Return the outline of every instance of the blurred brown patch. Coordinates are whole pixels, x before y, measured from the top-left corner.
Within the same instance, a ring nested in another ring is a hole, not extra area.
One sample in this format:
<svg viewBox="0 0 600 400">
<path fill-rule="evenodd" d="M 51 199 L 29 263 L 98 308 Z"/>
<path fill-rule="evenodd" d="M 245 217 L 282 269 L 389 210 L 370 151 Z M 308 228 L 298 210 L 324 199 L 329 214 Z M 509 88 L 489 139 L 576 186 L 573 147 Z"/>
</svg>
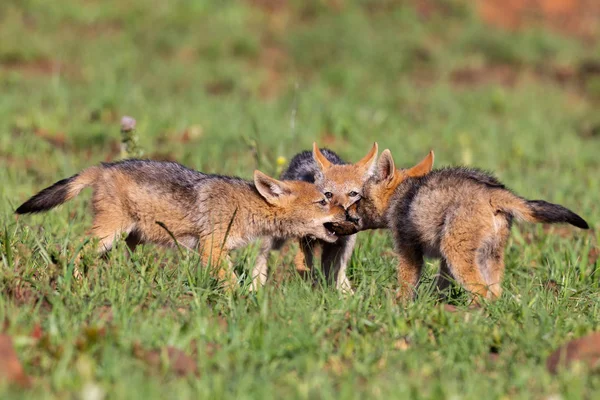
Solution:
<svg viewBox="0 0 600 400">
<path fill-rule="evenodd" d="M 340 135 L 336 135 L 329 131 L 325 131 L 320 134 L 319 139 L 319 143 L 324 147 L 333 147 L 340 150 L 340 147 L 346 146 L 348 145 L 348 141 L 346 137 Z"/>
<path fill-rule="evenodd" d="M 86 39 L 105 38 L 112 37 L 117 35 L 121 33 L 123 29 L 121 23 L 117 21 L 102 21 L 89 24 L 82 24 L 75 26 L 71 27 L 74 33 L 80 37 L 85 37 Z"/>
<path fill-rule="evenodd" d="M 461 311 L 459 308 L 453 305 L 449 304 L 444 304 L 443 307 L 444 311 L 452 313 L 455 313 Z"/>
<path fill-rule="evenodd" d="M 15 384 L 24 387 L 28 387 L 30 384 L 30 378 L 25 373 L 13 345 L 11 337 L 5 334 L 0 334 L 0 381 L 3 381 L 9 384 Z"/>
<path fill-rule="evenodd" d="M 113 161 L 120 156 L 121 152 L 121 143 L 118 139 L 114 139 L 109 142 L 109 148 L 107 153 L 104 158 L 104 161 L 108 162 Z M 94 149 L 88 148 L 85 154 L 88 160 L 91 159 L 94 154 Z"/>
<path fill-rule="evenodd" d="M 166 161 L 177 162 L 177 156 L 173 152 L 167 151 L 159 151 L 150 154 L 149 158 L 153 160 L 160 161 Z"/>
<path fill-rule="evenodd" d="M 291 8 L 287 0 L 248 0 L 250 4 L 256 7 L 262 11 L 262 22 L 260 27 L 262 39 L 257 60 L 253 61 L 251 66 L 259 69 L 264 72 L 264 78 L 259 87 L 259 94 L 262 99 L 268 100 L 276 98 L 284 87 L 285 80 L 284 76 L 287 70 L 288 60 L 288 56 L 284 48 L 280 43 L 280 39 L 285 33 L 290 23 L 291 17 Z"/>
<path fill-rule="evenodd" d="M 48 302 L 43 294 L 35 290 L 28 282 L 22 281 L 18 278 L 15 279 L 5 280 L 2 282 L 4 287 L 0 292 L 0 294 L 6 298 L 11 300 L 18 306 L 24 306 L 29 305 L 33 306 L 40 302 L 43 310 L 50 310 L 52 305 Z"/>
<path fill-rule="evenodd" d="M 543 284 L 544 289 L 551 293 L 555 295 L 558 295 L 560 291 L 561 285 L 559 284 L 554 280 L 550 279 Z"/>
<path fill-rule="evenodd" d="M 261 50 L 259 60 L 259 64 L 265 73 L 265 77 L 259 88 L 260 96 L 264 99 L 271 99 L 276 98 L 284 86 L 285 81 L 284 76 L 286 69 L 286 65 L 288 57 L 284 50 L 274 45 L 266 45 Z"/>
<path fill-rule="evenodd" d="M 32 339 L 37 340 L 41 339 L 44 334 L 44 332 L 40 324 L 38 323 L 36 324 L 35 324 L 31 331 L 30 336 Z"/>
<path fill-rule="evenodd" d="M 171 346 L 163 347 L 162 349 L 146 350 L 138 343 L 134 343 L 133 348 L 133 355 L 137 358 L 142 360 L 151 367 L 156 368 L 162 367 L 164 362 L 177 376 L 182 376 L 193 375 L 198 376 L 199 374 L 198 368 L 195 359 L 178 349 Z"/>
<path fill-rule="evenodd" d="M 402 337 L 402 338 L 395 340 L 393 346 L 395 350 L 399 350 L 404 351 L 408 350 L 411 346 L 411 343 L 409 339 L 405 337 Z"/>
<path fill-rule="evenodd" d="M 488 353 L 488 358 L 490 362 L 494 363 L 498 361 L 500 356 L 498 352 L 490 351 L 489 355 Z"/>
<path fill-rule="evenodd" d="M 354 360 L 350 359 L 350 358 L 338 355 L 331 355 L 324 364 L 323 369 L 327 372 L 337 377 L 341 376 L 353 368 Z"/>
<path fill-rule="evenodd" d="M 451 313 L 457 313 L 467 311 L 471 311 L 478 310 L 482 309 L 482 306 L 476 303 L 472 303 L 466 307 L 458 307 L 454 305 L 450 304 L 443 304 L 443 307 L 444 311 Z"/>
<path fill-rule="evenodd" d="M 510 87 L 515 86 L 519 77 L 519 71 L 516 67 L 509 65 L 491 65 L 474 68 L 472 67 L 467 67 L 455 70 L 451 73 L 450 78 L 452 83 L 458 86 L 468 86 L 495 83 Z"/>
<path fill-rule="evenodd" d="M 287 9 L 288 5 L 288 0 L 248 0 L 249 3 L 261 9 L 267 13 L 274 13 L 281 12 L 286 9 Z"/>
<path fill-rule="evenodd" d="M 17 169 L 21 169 L 25 170 L 28 175 L 30 174 L 39 179 L 42 175 L 40 172 L 39 162 L 31 158 L 25 158 L 15 157 L 9 153 L 0 153 L 0 159 L 6 166 L 11 167 Z"/>
<path fill-rule="evenodd" d="M 421 18 L 426 19 L 436 14 L 446 16 L 453 14 L 456 8 L 461 6 L 457 2 L 453 2 L 434 0 L 412 0 L 415 8 L 418 14 Z"/>
<path fill-rule="evenodd" d="M 579 136 L 583 139 L 595 139 L 600 137 L 600 122 L 596 123 L 595 121 L 593 122 L 583 122 L 577 132 Z"/>
<path fill-rule="evenodd" d="M 205 85 L 205 88 L 208 93 L 212 95 L 222 95 L 230 93 L 235 89 L 235 83 L 230 79 L 221 79 L 210 82 Z"/>
<path fill-rule="evenodd" d="M 80 335 L 76 340 L 75 343 L 76 348 L 80 351 L 86 351 L 106 337 L 107 332 L 107 328 L 104 326 L 96 325 L 84 326 Z"/>
<path fill-rule="evenodd" d="M 228 323 L 226 318 L 221 315 L 218 315 L 216 319 L 216 323 L 219 327 L 221 330 L 226 331 L 228 330 Z"/>
<path fill-rule="evenodd" d="M 592 41 L 597 40 L 600 26 L 600 2 L 596 0 L 476 0 L 478 12 L 484 21 L 492 25 L 511 30 L 516 30 L 536 25 L 542 25 L 558 31 Z"/>
<path fill-rule="evenodd" d="M 99 320 L 103 322 L 109 323 L 112 322 L 114 316 L 113 314 L 112 307 L 110 306 L 106 306 L 106 305 L 100 307 L 96 309 L 94 313 L 95 317 L 95 320 Z"/>
<path fill-rule="evenodd" d="M 577 65 L 556 65 L 549 63 L 534 66 L 501 64 L 489 64 L 476 67 L 462 67 L 450 72 L 450 82 L 459 88 L 493 84 L 508 87 L 514 87 L 523 82 L 539 82 L 557 85 L 564 89 L 570 101 L 581 101 L 585 99 L 600 98 L 600 83 L 600 62 L 586 60 Z M 592 137 L 600 135 L 600 127 L 594 123 L 581 127 L 580 137 Z M 433 82 L 428 80 L 427 75 L 414 77 L 419 85 L 426 86 Z M 432 74 L 429 78 L 435 79 Z"/>
<path fill-rule="evenodd" d="M 591 265 L 595 265 L 600 255 L 600 248 L 596 247 L 591 248 L 588 255 L 588 260 Z"/>
<path fill-rule="evenodd" d="M 183 144 L 186 144 L 192 141 L 194 141 L 202 137 L 203 135 L 203 129 L 201 125 L 192 125 L 187 128 L 184 131 L 179 137 L 177 141 L 178 141 Z"/>
<path fill-rule="evenodd" d="M 0 69 L 13 72 L 17 72 L 26 77 L 44 77 L 57 75 L 74 77 L 80 75 L 79 69 L 73 65 L 68 65 L 56 60 L 48 59 L 38 59 L 29 61 L 23 60 L 14 60 L 13 59 L 0 61 Z"/>
<path fill-rule="evenodd" d="M 58 148 L 64 150 L 70 147 L 64 132 L 51 132 L 45 129 L 41 128 L 36 128 L 33 132 L 35 136 L 47 142 L 53 146 Z"/>
<path fill-rule="evenodd" d="M 569 225 L 562 225 L 544 224 L 543 229 L 544 233 L 556 236 L 563 238 L 570 238 L 574 236 L 574 234 L 580 234 L 579 230 Z"/>
<path fill-rule="evenodd" d="M 548 370 L 553 374 L 557 373 L 560 368 L 567 368 L 575 362 L 580 362 L 586 365 L 590 368 L 597 368 L 600 364 L 600 331 L 589 335 L 569 342 L 555 351 L 548 357 L 546 365 Z"/>
</svg>

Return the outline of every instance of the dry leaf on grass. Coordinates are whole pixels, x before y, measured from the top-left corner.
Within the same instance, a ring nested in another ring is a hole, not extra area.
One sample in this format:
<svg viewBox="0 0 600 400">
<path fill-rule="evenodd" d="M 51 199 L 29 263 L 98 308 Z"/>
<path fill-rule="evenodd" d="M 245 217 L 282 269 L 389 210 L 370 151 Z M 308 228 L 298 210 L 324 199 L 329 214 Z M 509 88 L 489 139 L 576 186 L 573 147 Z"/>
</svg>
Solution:
<svg viewBox="0 0 600 400">
<path fill-rule="evenodd" d="M 22 387 L 28 387 L 30 384 L 30 378 L 25 373 L 16 353 L 10 336 L 3 334 L 0 337 L 0 380 L 8 382 L 10 384 L 16 384 Z"/>
<path fill-rule="evenodd" d="M 548 357 L 546 365 L 548 370 L 552 373 L 557 373 L 559 368 L 566 367 L 577 361 L 581 362 L 592 368 L 600 366 L 600 332 L 596 332 L 581 338 L 573 340 L 562 346 L 556 350 Z"/>
<path fill-rule="evenodd" d="M 38 323 L 34 325 L 30 334 L 30 337 L 35 340 L 40 340 L 44 334 L 43 330 L 40 324 Z"/>
</svg>

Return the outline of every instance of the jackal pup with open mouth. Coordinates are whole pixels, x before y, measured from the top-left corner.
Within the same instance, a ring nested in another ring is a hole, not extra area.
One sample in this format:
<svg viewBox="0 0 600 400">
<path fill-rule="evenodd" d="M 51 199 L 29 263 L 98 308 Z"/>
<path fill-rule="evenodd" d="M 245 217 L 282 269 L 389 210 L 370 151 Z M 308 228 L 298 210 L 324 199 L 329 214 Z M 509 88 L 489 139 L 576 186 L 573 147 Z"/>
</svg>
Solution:
<svg viewBox="0 0 600 400">
<path fill-rule="evenodd" d="M 314 183 L 317 187 L 329 200 L 332 204 L 340 205 L 346 210 L 361 199 L 364 184 L 374 172 L 378 149 L 376 142 L 364 158 L 353 164 L 346 163 L 333 151 L 326 149 L 320 150 L 315 142 L 312 150 L 299 153 L 293 157 L 288 168 L 281 174 L 281 180 L 299 180 Z M 350 259 L 356 241 L 355 228 L 346 224 L 344 232 L 338 231 L 341 236 L 338 241 L 331 243 L 306 236 L 299 239 L 300 252 L 295 256 L 295 264 L 298 269 L 306 267 L 314 270 L 313 259 L 316 248 L 321 248 L 321 266 L 324 277 L 328 283 L 333 284 L 342 292 L 351 293 L 352 289 L 346 274 L 347 265 Z M 281 247 L 284 241 L 279 238 L 268 238 L 262 245 L 253 274 L 253 288 L 265 283 L 268 273 L 267 263 L 270 251 Z"/>
<path fill-rule="evenodd" d="M 504 270 L 504 253 L 513 219 L 543 223 L 568 223 L 582 229 L 588 229 L 588 224 L 581 217 L 564 207 L 541 200 L 528 200 L 516 195 L 491 175 L 476 169 L 460 167 L 432 170 L 434 156 L 432 151 L 420 164 L 408 169 L 396 169 L 390 150 L 384 150 L 377 164 L 377 174 L 365 184 L 363 197 L 350 212 L 360 219 L 359 224 L 360 229 L 388 228 L 392 230 L 399 262 L 398 267 L 399 299 L 411 299 L 420 279 L 424 256 L 442 259 L 437 285 L 441 291 L 448 286 L 450 276 L 474 295 L 490 299 L 499 298 Z"/>
<path fill-rule="evenodd" d="M 148 242 L 164 245 L 175 245 L 174 240 L 186 247 L 198 247 L 203 263 L 216 269 L 218 278 L 230 289 L 238 283 L 227 253 L 263 236 L 292 237 L 313 236 L 328 243 L 335 242 L 338 238 L 331 227 L 347 225 L 344 207 L 330 204 L 329 199 L 312 184 L 299 181 L 279 181 L 255 170 L 253 182 L 233 177 L 206 174 L 189 169 L 177 163 L 132 159 L 88 168 L 76 175 L 60 181 L 36 194 L 17 209 L 16 214 L 36 213 L 49 210 L 77 196 L 82 189 L 92 186 L 94 218 L 91 234 L 99 240 L 101 254 L 111 249 L 116 238 L 123 234 L 127 235 L 127 245 L 133 250 L 136 245 Z"/>
</svg>

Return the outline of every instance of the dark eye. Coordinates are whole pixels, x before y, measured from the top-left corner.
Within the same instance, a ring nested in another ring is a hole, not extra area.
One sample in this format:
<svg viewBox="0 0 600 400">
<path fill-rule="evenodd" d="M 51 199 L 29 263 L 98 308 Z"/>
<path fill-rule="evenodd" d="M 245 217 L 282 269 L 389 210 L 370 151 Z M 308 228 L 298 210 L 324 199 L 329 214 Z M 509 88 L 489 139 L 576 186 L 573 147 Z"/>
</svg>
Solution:
<svg viewBox="0 0 600 400">
<path fill-rule="evenodd" d="M 317 203 L 321 204 L 319 205 L 326 206 L 328 203 L 326 199 L 323 199 Z"/>
<path fill-rule="evenodd" d="M 333 196 L 334 195 L 330 192 L 325 192 L 324 194 L 327 199 L 331 199 Z"/>
<path fill-rule="evenodd" d="M 355 191 L 352 191 L 347 194 L 351 197 L 355 197 L 359 195 L 359 193 Z"/>
</svg>

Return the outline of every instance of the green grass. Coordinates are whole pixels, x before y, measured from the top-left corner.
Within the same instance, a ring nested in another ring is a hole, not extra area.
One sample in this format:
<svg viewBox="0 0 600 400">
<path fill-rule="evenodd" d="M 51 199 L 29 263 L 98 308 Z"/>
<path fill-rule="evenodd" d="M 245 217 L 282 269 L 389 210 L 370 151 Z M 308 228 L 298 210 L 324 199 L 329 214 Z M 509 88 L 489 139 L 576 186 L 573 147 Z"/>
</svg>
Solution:
<svg viewBox="0 0 600 400">
<path fill-rule="evenodd" d="M 87 246 L 80 250 L 91 222 L 88 193 L 52 213 L 15 219 L 12 211 L 34 192 L 91 164 L 119 157 L 119 118 L 127 114 L 137 118 L 141 144 L 151 158 L 174 159 L 198 170 L 250 177 L 255 167 L 275 175 L 278 156 L 289 158 L 315 141 L 355 161 L 377 140 L 381 149 L 390 148 L 399 166 L 409 166 L 434 148 L 437 166 L 467 164 L 494 171 L 506 184 L 523 196 L 561 203 L 581 214 L 597 229 L 600 212 L 598 98 L 573 81 L 563 86 L 536 72 L 542 67 L 577 66 L 597 53 L 598 47 L 541 30 L 508 33 L 484 26 L 463 2 L 445 0 L 447 12 L 423 19 L 405 2 L 343 2 L 341 11 L 323 1 L 297 1 L 270 15 L 246 2 L 217 1 L 131 2 L 8 0 L 0 3 L 0 38 L 0 75 L 0 164 L 1 232 L 0 316 L 33 383 L 30 389 L 0 386 L 1 398 L 85 398 L 98 389 L 109 398 L 406 398 L 595 398 L 600 392 L 600 376 L 579 368 L 552 376 L 545 370 L 545 359 L 555 347 L 600 328 L 598 233 L 521 224 L 514 227 L 506 257 L 507 270 L 502 298 L 478 311 L 466 311 L 466 296 L 457 288 L 453 302 L 463 311 L 449 314 L 431 293 L 436 262 L 430 261 L 417 301 L 403 308 L 394 302 L 395 264 L 388 232 L 361 232 L 348 272 L 357 294 L 345 298 L 329 288 L 314 288 L 291 272 L 293 251 L 274 256 L 271 263 L 282 280 L 253 296 L 244 289 L 229 297 L 198 266 L 198 257 L 146 245 L 128 260 L 122 244 L 107 260 L 98 260 Z M 196 361 L 200 375 L 180 377 L 164 362 L 151 366 L 136 350 L 165 349 L 168 345 L 181 349 Z M 236 253 L 236 268 L 247 275 L 256 254 L 256 245 Z M 455 71 L 484 70 L 477 82 L 459 85 L 453 81 Z M 489 69 L 500 64 L 517 75 L 516 84 L 506 86 Z M 81 280 L 72 276 L 74 261 L 81 250 L 91 269 Z M 44 333 L 40 341 L 29 336 L 38 323 Z"/>
</svg>

